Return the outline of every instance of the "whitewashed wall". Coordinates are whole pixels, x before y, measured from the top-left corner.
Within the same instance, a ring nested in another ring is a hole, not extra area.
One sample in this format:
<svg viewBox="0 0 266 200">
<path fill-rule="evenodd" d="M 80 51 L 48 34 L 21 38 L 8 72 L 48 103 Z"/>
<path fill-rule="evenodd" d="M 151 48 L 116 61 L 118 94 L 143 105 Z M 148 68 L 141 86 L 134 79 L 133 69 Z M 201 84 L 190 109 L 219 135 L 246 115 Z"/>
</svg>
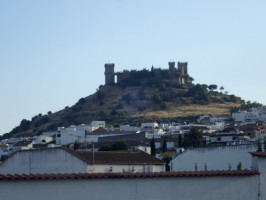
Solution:
<svg viewBox="0 0 266 200">
<path fill-rule="evenodd" d="M 25 151 L 21 151 L 17 152 L 12 156 L 7 159 L 0 167 L 0 174 L 28 174 L 33 173 L 31 174 L 41 173 L 39 174 L 46 173 L 86 173 L 87 165 L 86 163 L 69 153 L 64 150 L 59 148 L 55 149 L 51 149 L 35 150 Z"/>
<path fill-rule="evenodd" d="M 0 199 L 21 200 L 21 199 L 56 200 L 74 200 L 88 199 L 97 200 L 105 200 L 103 199 L 113 200 L 171 200 L 175 199 L 190 200 L 258 200 L 258 176 L 251 176 L 225 177 L 189 177 L 167 178 L 156 178 L 112 179 L 77 180 L 62 180 L 40 181 L 0 181 Z"/>
<path fill-rule="evenodd" d="M 261 174 L 260 175 L 259 185 L 260 191 L 259 197 L 260 195 L 260 199 L 266 199 L 266 189 L 265 191 L 266 185 L 266 158 L 254 156 L 252 158 L 252 162 L 254 170 L 258 170 Z"/>
<path fill-rule="evenodd" d="M 99 165 L 101 164 L 93 165 L 88 165 L 87 170 L 88 173 L 106 173 L 113 172 L 111 173 L 124 172 L 131 172 L 135 173 L 140 172 L 165 172 L 165 166 L 163 165 L 149 165 L 145 164 L 141 165 L 131 165 L 129 162 L 129 165 Z"/>
<path fill-rule="evenodd" d="M 195 162 L 197 165 L 197 170 L 204 170 L 205 162 L 208 170 L 227 170 L 230 162 L 233 171 L 236 169 L 239 162 L 243 163 L 242 164 L 242 169 L 251 169 L 252 164 L 251 159 L 251 155 L 247 152 L 253 152 L 257 150 L 256 145 L 240 145 L 236 146 L 216 147 L 189 149 L 180 154 L 170 162 L 171 171 L 195 171 Z"/>
</svg>

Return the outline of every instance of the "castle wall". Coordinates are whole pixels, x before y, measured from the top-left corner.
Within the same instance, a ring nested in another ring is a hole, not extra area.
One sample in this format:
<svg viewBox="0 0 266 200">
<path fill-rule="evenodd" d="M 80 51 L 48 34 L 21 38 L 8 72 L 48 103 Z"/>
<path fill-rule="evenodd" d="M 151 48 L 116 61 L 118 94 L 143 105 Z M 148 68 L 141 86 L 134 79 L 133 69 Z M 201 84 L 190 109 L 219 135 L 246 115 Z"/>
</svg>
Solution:
<svg viewBox="0 0 266 200">
<path fill-rule="evenodd" d="M 155 78 L 159 79 L 163 79 L 167 81 L 174 82 L 176 82 L 181 85 L 186 85 L 187 83 L 187 79 L 182 77 L 180 78 L 176 77 L 176 72 L 178 72 L 184 75 L 188 74 L 187 65 L 189 63 L 185 62 L 178 62 L 178 68 L 175 67 L 175 62 L 169 62 L 168 65 L 169 65 L 169 69 L 159 69 L 161 68 L 156 69 L 152 69 L 152 70 L 154 73 Z M 119 72 L 115 73 L 114 70 L 114 64 L 105 64 L 105 85 L 111 85 L 115 83 L 115 74 L 117 77 L 117 83 L 122 83 L 120 82 L 129 77 L 131 72 L 124 70 L 123 72 Z M 170 78 L 169 80 L 165 78 L 162 76 L 162 72 L 168 72 L 166 71 L 170 72 Z"/>
<path fill-rule="evenodd" d="M 119 83 L 123 80 L 129 77 L 129 73 L 131 72 L 125 71 L 121 72 L 117 72 L 115 75 L 117 76 L 117 83 Z"/>
</svg>

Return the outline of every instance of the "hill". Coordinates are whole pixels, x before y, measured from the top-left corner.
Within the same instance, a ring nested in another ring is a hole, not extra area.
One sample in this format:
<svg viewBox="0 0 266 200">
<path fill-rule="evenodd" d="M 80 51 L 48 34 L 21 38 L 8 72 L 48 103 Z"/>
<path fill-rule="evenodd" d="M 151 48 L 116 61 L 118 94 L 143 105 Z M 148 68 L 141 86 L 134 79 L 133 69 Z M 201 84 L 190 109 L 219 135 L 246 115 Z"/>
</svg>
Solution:
<svg viewBox="0 0 266 200">
<path fill-rule="evenodd" d="M 81 99 L 74 105 L 54 113 L 49 112 L 45 115 L 40 114 L 34 117 L 30 120 L 23 119 L 18 127 L 14 128 L 11 132 L 4 135 L 3 138 L 14 137 L 38 135 L 45 131 L 50 131 L 55 130 L 60 126 L 68 126 L 74 124 L 87 124 L 94 120 L 105 120 L 107 124 L 125 124 L 136 125 L 145 121 L 180 121 L 184 120 L 189 121 L 195 120 L 199 116 L 205 114 L 230 116 L 230 109 L 238 107 L 245 102 L 241 98 L 233 95 L 227 95 L 221 92 L 215 91 L 218 87 L 214 85 L 207 86 L 198 84 L 194 85 L 192 84 L 188 87 L 169 86 L 159 81 L 159 84 L 145 85 L 138 86 L 124 85 L 119 84 L 100 86 L 96 93 Z"/>
</svg>

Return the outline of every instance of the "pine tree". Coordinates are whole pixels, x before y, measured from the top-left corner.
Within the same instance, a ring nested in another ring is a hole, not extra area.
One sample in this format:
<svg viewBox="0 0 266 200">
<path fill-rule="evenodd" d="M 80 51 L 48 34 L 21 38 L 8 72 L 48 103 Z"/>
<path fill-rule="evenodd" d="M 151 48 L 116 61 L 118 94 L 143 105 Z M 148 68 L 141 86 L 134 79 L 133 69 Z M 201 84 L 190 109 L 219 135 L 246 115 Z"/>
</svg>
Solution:
<svg viewBox="0 0 266 200">
<path fill-rule="evenodd" d="M 257 152 L 262 152 L 262 146 L 260 137 L 258 135 L 257 148 Z"/>
<path fill-rule="evenodd" d="M 242 163 L 240 161 L 237 166 L 237 170 L 242 170 Z"/>
<path fill-rule="evenodd" d="M 165 139 L 163 142 L 162 149 L 162 153 L 166 152 L 167 148 L 167 143 Z"/>
<path fill-rule="evenodd" d="M 156 155 L 155 148 L 155 141 L 153 136 L 153 140 L 152 138 L 150 145 L 151 149 L 151 155 L 155 156 Z"/>
</svg>

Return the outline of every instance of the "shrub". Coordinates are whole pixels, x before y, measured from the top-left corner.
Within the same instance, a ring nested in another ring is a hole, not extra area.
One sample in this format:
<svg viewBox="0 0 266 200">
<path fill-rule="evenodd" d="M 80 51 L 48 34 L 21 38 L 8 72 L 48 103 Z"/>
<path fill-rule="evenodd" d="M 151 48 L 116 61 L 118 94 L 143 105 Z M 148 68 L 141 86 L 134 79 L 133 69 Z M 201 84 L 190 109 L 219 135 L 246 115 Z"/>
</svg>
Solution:
<svg viewBox="0 0 266 200">
<path fill-rule="evenodd" d="M 81 105 L 85 103 L 86 102 L 85 98 L 81 98 L 81 100 L 80 98 L 77 104 Z"/>
<path fill-rule="evenodd" d="M 111 149 L 112 148 L 108 145 L 104 145 L 100 147 L 98 151 L 110 151 Z"/>
</svg>

